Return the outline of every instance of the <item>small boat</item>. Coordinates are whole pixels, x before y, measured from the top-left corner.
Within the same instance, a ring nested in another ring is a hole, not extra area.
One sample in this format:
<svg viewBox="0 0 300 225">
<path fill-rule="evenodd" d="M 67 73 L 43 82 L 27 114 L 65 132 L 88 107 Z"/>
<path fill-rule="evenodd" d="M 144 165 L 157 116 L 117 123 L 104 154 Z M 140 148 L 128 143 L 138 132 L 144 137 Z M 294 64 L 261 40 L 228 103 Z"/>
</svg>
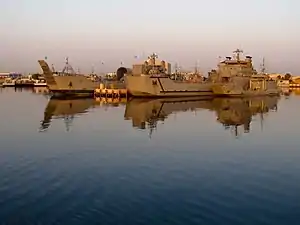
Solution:
<svg viewBox="0 0 300 225">
<path fill-rule="evenodd" d="M 42 79 L 37 79 L 39 80 L 35 80 L 34 85 L 34 87 L 46 87 L 47 85 L 46 80 Z"/>
<path fill-rule="evenodd" d="M 16 79 L 10 78 L 6 78 L 2 84 L 3 87 L 14 87 L 15 85 L 15 83 Z"/>
<path fill-rule="evenodd" d="M 15 80 L 15 87 L 33 87 L 34 85 L 34 80 L 30 79 L 32 78 L 26 77 L 21 77 L 23 78 L 19 78 Z"/>
</svg>

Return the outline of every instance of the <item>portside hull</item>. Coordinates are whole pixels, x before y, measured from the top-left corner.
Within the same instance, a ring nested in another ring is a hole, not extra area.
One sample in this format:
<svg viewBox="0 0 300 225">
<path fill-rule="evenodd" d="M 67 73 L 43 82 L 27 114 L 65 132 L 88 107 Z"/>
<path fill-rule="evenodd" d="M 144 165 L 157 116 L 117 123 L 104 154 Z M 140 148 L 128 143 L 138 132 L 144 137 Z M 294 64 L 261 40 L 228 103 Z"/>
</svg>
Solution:
<svg viewBox="0 0 300 225">
<path fill-rule="evenodd" d="M 56 76 L 53 83 L 47 83 L 47 85 L 50 91 L 56 96 L 83 96 L 90 97 L 94 95 L 95 89 L 99 87 L 98 83 L 92 81 L 82 76 Z"/>
<path fill-rule="evenodd" d="M 130 95 L 137 97 L 182 97 L 205 96 L 210 96 L 213 94 L 211 89 L 211 85 L 207 83 L 197 83 L 177 82 L 167 77 L 152 77 L 147 75 L 145 76 L 127 76 L 125 79 L 127 89 Z"/>
<path fill-rule="evenodd" d="M 32 83 L 15 83 L 15 85 L 13 86 L 18 87 L 34 87 L 34 84 Z"/>
<path fill-rule="evenodd" d="M 212 96 L 213 94 L 212 92 L 200 91 L 195 92 L 191 91 L 185 91 L 179 92 L 181 91 L 169 92 L 165 92 L 154 94 L 145 92 L 133 91 L 129 91 L 129 94 L 135 97 L 147 97 L 151 98 L 156 97 L 162 98 L 179 97 L 188 97 L 205 96 Z"/>
<path fill-rule="evenodd" d="M 212 86 L 212 90 L 214 95 L 217 96 L 239 97 L 243 97 L 260 96 L 273 96 L 280 95 L 280 90 L 278 89 L 257 90 L 244 90 L 240 87 L 235 87 L 231 84 L 227 85 L 216 85 Z"/>
</svg>

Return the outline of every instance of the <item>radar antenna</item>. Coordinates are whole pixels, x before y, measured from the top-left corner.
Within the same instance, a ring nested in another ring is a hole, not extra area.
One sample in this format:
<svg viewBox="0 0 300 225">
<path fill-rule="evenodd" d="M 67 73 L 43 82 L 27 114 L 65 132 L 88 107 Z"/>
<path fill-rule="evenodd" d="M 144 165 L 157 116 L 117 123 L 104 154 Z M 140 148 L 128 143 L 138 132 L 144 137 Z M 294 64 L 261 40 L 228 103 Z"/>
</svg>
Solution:
<svg viewBox="0 0 300 225">
<path fill-rule="evenodd" d="M 148 59 L 154 59 L 158 58 L 158 55 L 155 53 L 154 53 L 148 57 L 150 58 Z"/>
<path fill-rule="evenodd" d="M 235 50 L 233 53 L 237 54 L 236 55 L 236 60 L 239 61 L 240 61 L 240 53 L 243 53 L 243 50 L 239 49 Z"/>
</svg>

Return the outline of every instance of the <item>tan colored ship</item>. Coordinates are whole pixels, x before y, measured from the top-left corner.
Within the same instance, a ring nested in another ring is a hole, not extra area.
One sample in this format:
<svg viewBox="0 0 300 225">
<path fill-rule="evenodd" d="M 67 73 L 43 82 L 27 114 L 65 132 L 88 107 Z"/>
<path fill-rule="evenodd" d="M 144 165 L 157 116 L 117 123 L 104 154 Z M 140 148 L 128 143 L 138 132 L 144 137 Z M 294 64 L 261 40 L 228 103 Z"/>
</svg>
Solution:
<svg viewBox="0 0 300 225">
<path fill-rule="evenodd" d="M 211 84 L 204 81 L 200 82 L 196 82 L 180 81 L 171 79 L 171 65 L 163 60 L 162 61 L 156 60 L 157 55 L 153 54 L 142 64 L 133 65 L 132 70 L 126 72 L 125 81 L 127 90 L 131 95 L 139 97 L 175 97 L 182 96 L 180 97 L 195 96 L 205 96 L 212 95 Z"/>
<path fill-rule="evenodd" d="M 218 64 L 218 69 L 212 71 L 209 75 L 209 80 L 213 81 L 212 90 L 214 95 L 231 96 L 250 96 L 273 95 L 280 95 L 280 90 L 277 85 L 276 82 L 271 79 L 264 73 L 258 74 L 253 67 L 252 62 L 252 58 L 248 55 L 244 60 L 240 59 L 240 55 L 243 51 L 238 49 L 234 52 L 235 54 L 235 58 L 228 57 L 223 61 Z"/>
<path fill-rule="evenodd" d="M 95 89 L 99 87 L 99 83 L 93 81 L 86 76 L 82 75 L 73 74 L 69 75 L 54 75 L 49 66 L 45 60 L 38 60 L 38 62 L 41 67 L 43 71 L 46 82 L 49 89 L 54 95 L 55 96 L 64 96 L 69 95 L 82 96 L 93 96 L 94 92 Z"/>
</svg>

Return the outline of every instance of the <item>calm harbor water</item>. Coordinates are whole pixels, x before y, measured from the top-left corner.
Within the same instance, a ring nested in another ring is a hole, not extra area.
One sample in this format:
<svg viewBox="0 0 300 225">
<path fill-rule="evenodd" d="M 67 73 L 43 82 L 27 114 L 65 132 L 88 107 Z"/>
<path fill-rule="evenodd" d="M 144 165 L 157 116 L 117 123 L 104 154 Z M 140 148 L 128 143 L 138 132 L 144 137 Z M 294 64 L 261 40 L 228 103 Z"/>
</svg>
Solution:
<svg viewBox="0 0 300 225">
<path fill-rule="evenodd" d="M 0 88 L 0 100 L 1 104 L 0 117 L 1 124 L 0 131 L 0 224 L 131 224 L 273 224 L 298 224 L 300 219 L 300 132 L 299 127 L 300 95 L 293 94 L 276 98 L 234 99 L 218 99 L 208 100 L 184 99 L 189 101 L 179 102 L 174 99 L 154 100 L 133 100 L 127 103 L 107 103 L 99 100 L 51 100 L 45 95 L 28 90 L 16 90 L 12 88 Z"/>
</svg>

